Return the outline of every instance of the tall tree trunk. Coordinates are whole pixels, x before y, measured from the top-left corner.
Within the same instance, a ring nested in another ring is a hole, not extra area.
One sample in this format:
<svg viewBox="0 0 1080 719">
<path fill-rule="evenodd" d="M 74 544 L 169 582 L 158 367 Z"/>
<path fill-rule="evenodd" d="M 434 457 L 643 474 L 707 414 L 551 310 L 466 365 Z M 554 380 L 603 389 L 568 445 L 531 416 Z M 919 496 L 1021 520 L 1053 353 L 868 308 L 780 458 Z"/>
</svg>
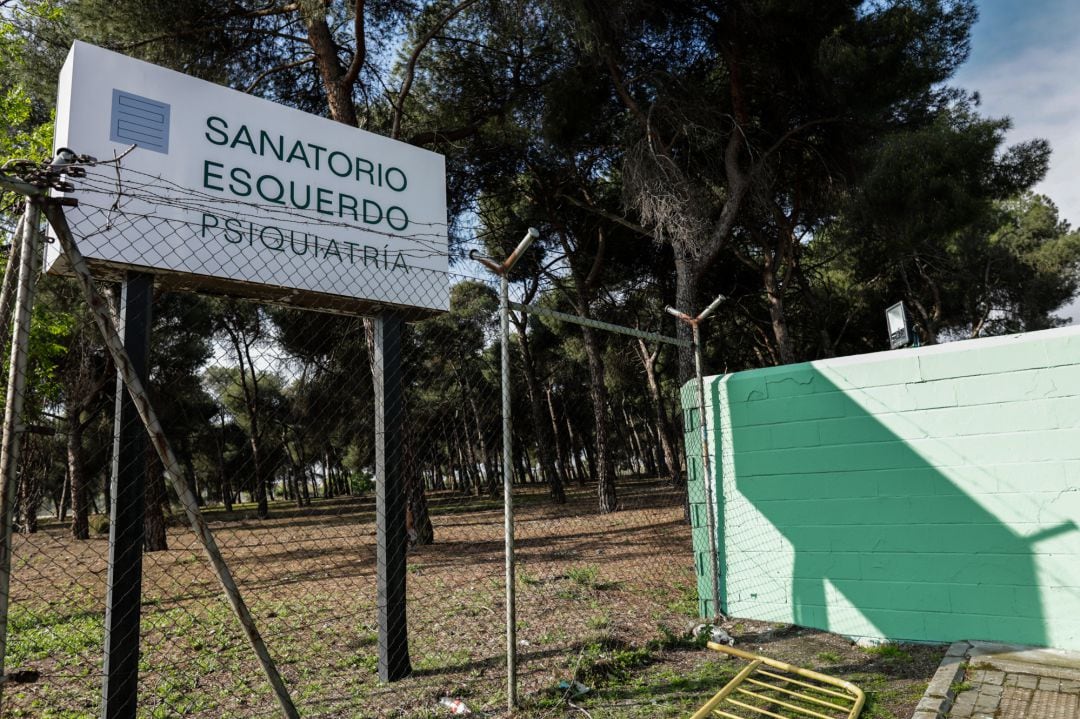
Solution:
<svg viewBox="0 0 1080 719">
<path fill-rule="evenodd" d="M 298 507 L 310 506 L 310 495 L 308 490 L 307 477 L 307 472 L 308 460 L 304 451 L 305 442 L 303 436 L 297 436 L 295 443 L 296 451 L 295 474 L 294 481 L 296 486 Z"/>
<path fill-rule="evenodd" d="M 62 488 L 61 499 L 58 509 L 58 519 L 61 524 L 67 522 L 67 515 L 71 502 L 71 484 L 70 463 L 65 461 L 65 475 Z"/>
<path fill-rule="evenodd" d="M 435 542 L 433 525 L 430 518 L 426 496 L 416 460 L 413 436 L 412 432 L 406 431 L 402 440 L 403 444 L 402 450 L 404 455 L 404 477 L 407 508 L 407 526 L 411 529 L 413 545 L 429 545 Z"/>
<path fill-rule="evenodd" d="M 333 34 L 326 19 L 326 9 L 322 3 L 301 2 L 301 10 L 308 34 L 308 40 L 314 52 L 315 60 L 321 79 L 331 117 L 336 121 L 355 127 L 359 126 L 352 94 L 356 76 L 341 64 L 338 45 L 333 38 Z M 358 44 L 356 61 L 363 63 L 363 25 L 357 27 L 361 35 L 356 38 Z M 359 3 L 356 10 L 362 16 L 363 4 Z"/>
<path fill-rule="evenodd" d="M 301 477 L 302 469 L 296 462 L 292 462 L 290 468 L 290 476 L 292 487 L 293 500 L 298 508 L 304 507 L 304 498 L 301 487 Z"/>
<path fill-rule="evenodd" d="M 521 448 L 515 455 L 520 457 L 522 472 L 522 483 L 536 484 L 539 481 L 534 470 L 533 464 L 533 460 L 529 455 L 528 450 L 523 447 L 524 443 L 519 440 L 519 445 Z"/>
<path fill-rule="evenodd" d="M 772 264 L 768 262 L 762 271 L 762 279 L 767 298 L 773 332 L 781 364 L 793 364 L 796 360 L 787 324 L 784 303 L 783 292 Z"/>
<path fill-rule="evenodd" d="M 145 505 L 144 528 L 144 551 L 149 552 L 164 551 L 168 550 L 166 528 L 163 508 L 167 501 L 166 493 L 161 465 L 155 450 L 152 446 L 148 446 L 144 455 L 145 471 Z"/>
<path fill-rule="evenodd" d="M 460 416 L 460 412 L 455 412 L 455 419 L 462 420 L 454 423 L 454 450 L 457 456 L 457 460 L 460 471 L 457 489 L 461 494 L 466 495 L 470 494 L 471 478 L 469 470 L 469 457 L 466 451 L 467 447 L 467 431 L 463 431 L 462 427 L 463 421 Z"/>
<path fill-rule="evenodd" d="M 83 425 L 74 409 L 69 411 L 66 423 L 67 427 L 67 440 L 66 444 L 68 471 L 70 479 L 72 507 L 71 537 L 77 540 L 89 539 L 87 483 L 83 453 Z"/>
<path fill-rule="evenodd" d="M 596 481 L 599 475 L 597 466 L 596 455 L 591 446 L 584 444 L 585 440 L 582 440 L 581 454 L 583 454 L 585 463 L 588 468 L 588 476 L 594 481 Z"/>
<path fill-rule="evenodd" d="M 638 353 L 644 367 L 647 381 L 647 386 L 654 411 L 657 433 L 660 437 L 665 461 L 669 474 L 672 486 L 685 491 L 678 450 L 674 437 L 674 430 L 666 409 L 656 372 L 656 364 L 659 354 L 659 348 L 649 352 L 643 341 L 639 340 Z"/>
<path fill-rule="evenodd" d="M 445 422 L 442 427 L 442 445 L 435 463 L 435 477 L 433 489 L 437 491 L 444 491 L 448 488 L 447 477 L 449 477 L 449 488 L 453 490 L 454 474 L 454 457 L 452 449 L 452 438 Z"/>
<path fill-rule="evenodd" d="M 197 506 L 201 507 L 205 505 L 205 501 L 203 494 L 193 462 L 192 453 L 187 441 L 183 440 L 181 446 L 184 469 L 193 492 Z"/>
<path fill-rule="evenodd" d="M 676 308 L 691 316 L 696 316 L 699 310 L 698 303 L 698 283 L 695 260 L 690 250 L 674 245 L 674 257 L 676 272 Z M 692 346 L 683 344 L 678 347 L 678 370 L 679 384 L 683 385 L 695 377 L 695 365 L 694 350 Z M 682 321 L 676 321 L 676 336 L 685 343 L 692 343 L 693 333 L 690 325 Z"/>
<path fill-rule="evenodd" d="M 324 451 L 323 455 L 324 477 L 324 499 L 330 499 L 335 496 L 335 492 L 333 472 L 331 467 L 330 452 L 328 446 Z"/>
<path fill-rule="evenodd" d="M 623 415 L 623 419 L 630 433 L 630 442 L 634 452 L 631 471 L 640 472 L 644 474 L 655 472 L 650 455 L 646 453 L 646 447 L 642 442 L 636 426 L 635 420 L 631 415 L 626 408 L 625 398 L 620 408 Z"/>
<path fill-rule="evenodd" d="M 570 451 L 579 485 L 583 486 L 589 481 L 595 477 L 595 468 L 590 464 L 588 472 L 582 462 L 582 454 L 586 454 L 586 458 L 591 464 L 591 457 L 585 450 L 580 438 L 573 428 L 573 424 L 567 415 L 566 422 Z"/>
<path fill-rule="evenodd" d="M 432 489 L 435 491 L 443 491 L 447 488 L 445 479 L 447 470 L 441 461 L 433 467 L 433 476 Z M 446 466 L 450 468 L 449 471 L 451 477 L 453 473 L 452 464 L 452 460 L 447 460 Z"/>
<path fill-rule="evenodd" d="M 475 425 L 480 454 L 483 459 L 487 493 L 492 497 L 498 496 L 497 473 L 496 467 L 500 464 L 492 461 L 493 454 L 492 449 L 487 441 L 486 433 L 483 427 L 482 420 L 483 415 L 478 410 L 470 391 L 469 396 L 469 403 L 471 407 Z"/>
<path fill-rule="evenodd" d="M 266 477 L 262 475 L 262 454 L 259 449 L 261 434 L 259 427 L 259 384 L 258 373 L 252 363 L 246 337 L 242 340 L 238 338 L 234 342 L 240 361 L 240 375 L 244 392 L 244 404 L 247 411 L 247 419 L 251 426 L 248 441 L 252 448 L 252 472 L 255 476 L 254 500 L 256 504 L 255 516 L 262 520 L 270 516 L 270 506 L 267 500 L 267 484 Z M 251 372 L 251 383 L 248 384 L 247 371 Z M 245 355 L 248 362 L 244 362 Z"/>
<path fill-rule="evenodd" d="M 467 452 L 468 446 L 465 441 L 459 440 L 455 447 L 458 455 L 460 471 L 458 490 L 460 493 L 467 496 L 471 494 L 472 480 L 471 460 Z"/>
<path fill-rule="evenodd" d="M 546 399 L 551 425 L 552 434 L 557 458 L 556 470 L 561 491 L 565 502 L 565 487 L 570 479 L 568 475 L 570 471 L 568 467 L 567 455 L 563 443 L 552 394 L 551 386 L 545 386 Z"/>
<path fill-rule="evenodd" d="M 48 454 L 33 446 L 29 435 L 24 435 L 24 450 L 19 462 L 22 466 L 19 476 L 19 495 L 18 502 L 21 513 L 20 532 L 24 534 L 32 534 L 37 532 L 38 526 L 38 514 L 42 492 L 41 485 L 44 476 L 47 472 L 49 461 Z"/>
<path fill-rule="evenodd" d="M 249 440 L 252 451 L 252 466 L 254 478 L 253 498 L 257 505 L 257 517 L 261 519 L 268 519 L 268 502 L 265 478 L 262 471 L 257 432 L 257 421 L 254 414 L 255 410 L 248 409 L 251 414 L 251 432 Z"/>
<path fill-rule="evenodd" d="M 937 344 L 937 319 L 941 316 L 940 304 L 936 286 L 931 283 L 925 272 L 919 271 L 927 281 L 927 285 L 931 290 L 934 301 L 929 308 L 922 301 L 913 288 L 904 263 L 900 262 L 899 267 L 901 277 L 907 290 L 905 298 L 917 317 L 915 330 L 919 333 L 920 344 L 925 345 Z M 920 266 L 920 259 L 916 256 L 913 261 L 918 270 Z"/>
<path fill-rule="evenodd" d="M 594 328 L 582 325 L 581 330 L 586 352 L 590 379 L 590 392 L 595 430 L 594 445 L 596 464 L 594 475 L 597 481 L 599 513 L 609 513 L 618 509 L 615 485 L 615 475 L 609 441 L 607 409 L 608 400 L 605 379 L 605 369 L 599 340 Z M 575 263 L 571 262 L 571 276 L 574 284 L 578 311 L 583 318 L 591 319 L 590 300 L 599 281 L 605 254 L 605 236 L 600 230 L 597 234 L 596 250 L 587 275 L 580 271 Z M 560 237 L 568 256 L 574 255 L 566 232 L 561 232 Z"/>
<path fill-rule="evenodd" d="M 61 514 L 61 507 L 66 502 L 67 490 L 67 474 L 65 469 L 64 474 L 60 484 L 51 495 L 55 518 L 62 523 Z"/>
<path fill-rule="evenodd" d="M 656 468 L 656 477 L 661 478 L 670 475 L 662 450 L 662 440 L 654 424 L 650 429 L 650 443 L 653 459 L 653 463 Z"/>
<path fill-rule="evenodd" d="M 236 353 L 245 407 L 249 422 L 249 442 L 252 453 L 252 465 L 254 478 L 253 499 L 257 504 L 257 516 L 261 519 L 268 518 L 268 507 L 266 483 L 263 473 L 260 448 L 261 436 L 259 417 L 260 404 L 258 372 L 254 366 L 251 357 L 251 346 L 261 331 L 261 319 L 256 308 L 254 336 L 249 335 L 249 330 L 243 326 L 243 320 L 238 309 L 224 319 L 224 327 Z"/>
<path fill-rule="evenodd" d="M 217 445 L 218 453 L 218 465 L 219 471 L 221 496 L 225 511 L 231 513 L 233 510 L 233 492 L 229 475 L 226 470 L 224 458 L 224 439 L 222 430 L 222 435 L 218 439 Z"/>
<path fill-rule="evenodd" d="M 515 318 L 514 322 L 519 338 L 518 347 L 522 360 L 530 411 L 542 473 L 549 485 L 551 497 L 555 503 L 562 504 L 566 501 L 562 478 L 556 468 L 552 453 L 553 448 L 548 424 L 543 417 L 544 413 L 541 405 L 540 390 L 527 333 L 527 320 L 524 316 L 519 319 Z"/>
</svg>

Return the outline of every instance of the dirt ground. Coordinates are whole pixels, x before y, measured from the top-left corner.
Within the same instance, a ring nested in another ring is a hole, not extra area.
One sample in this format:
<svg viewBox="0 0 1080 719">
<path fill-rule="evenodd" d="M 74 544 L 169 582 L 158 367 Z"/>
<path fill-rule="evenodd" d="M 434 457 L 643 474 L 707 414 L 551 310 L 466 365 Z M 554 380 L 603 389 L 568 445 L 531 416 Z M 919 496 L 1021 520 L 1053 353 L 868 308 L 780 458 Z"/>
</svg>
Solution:
<svg viewBox="0 0 1080 719">
<path fill-rule="evenodd" d="M 505 716 L 506 690 L 502 517 L 501 500 L 437 493 L 430 498 L 437 543 L 411 549 L 408 556 L 409 646 L 413 675 L 389 686 L 376 679 L 375 509 L 371 497 L 322 500 L 303 510 L 277 503 L 269 520 L 256 520 L 250 507 L 228 515 L 208 509 L 210 524 L 303 717 L 448 717 L 438 699 L 458 697 L 479 715 Z M 620 512 L 597 516 L 592 488 L 574 488 L 566 505 L 552 505 L 541 487 L 516 489 L 519 690 L 522 717 L 685 716 L 721 686 L 735 666 L 701 647 L 691 634 L 697 606 L 689 535 L 678 494 L 659 481 L 620 480 Z M 144 556 L 140 717 L 268 717 L 278 715 L 273 698 L 191 531 L 178 524 L 169 530 L 169 550 Z M 15 537 L 7 669 L 37 672 L 36 681 L 6 687 L 0 717 L 89 718 L 99 715 L 107 545 L 107 534 L 78 543 L 67 538 L 65 528 L 47 525 L 36 535 Z M 842 637 L 744 620 L 726 624 L 741 646 L 850 679 L 864 687 L 871 699 L 864 718 L 908 717 L 945 649 L 927 646 L 861 650 Z M 590 688 L 584 695 L 557 689 L 559 681 L 577 681 Z"/>
</svg>

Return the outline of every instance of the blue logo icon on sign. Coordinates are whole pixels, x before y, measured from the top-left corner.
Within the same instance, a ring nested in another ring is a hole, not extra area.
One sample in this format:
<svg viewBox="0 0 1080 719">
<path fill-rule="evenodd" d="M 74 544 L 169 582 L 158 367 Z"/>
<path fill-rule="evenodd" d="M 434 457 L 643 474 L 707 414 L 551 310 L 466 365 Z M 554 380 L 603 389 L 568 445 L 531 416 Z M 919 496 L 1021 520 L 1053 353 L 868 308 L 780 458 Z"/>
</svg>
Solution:
<svg viewBox="0 0 1080 719">
<path fill-rule="evenodd" d="M 110 141 L 126 144 L 136 144 L 141 148 L 167 154 L 169 139 L 170 105 L 133 94 L 114 89 L 112 96 L 112 106 L 110 128 Z"/>
</svg>

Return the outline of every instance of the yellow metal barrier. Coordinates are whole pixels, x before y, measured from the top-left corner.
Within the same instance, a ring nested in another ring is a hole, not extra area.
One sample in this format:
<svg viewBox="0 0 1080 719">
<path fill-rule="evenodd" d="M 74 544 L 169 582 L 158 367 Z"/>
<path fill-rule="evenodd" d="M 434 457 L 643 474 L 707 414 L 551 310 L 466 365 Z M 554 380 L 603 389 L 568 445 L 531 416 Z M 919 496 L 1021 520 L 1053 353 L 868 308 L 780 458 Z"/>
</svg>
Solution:
<svg viewBox="0 0 1080 719">
<path fill-rule="evenodd" d="M 783 662 L 715 643 L 708 642 L 710 649 L 751 661 L 736 676 L 693 715 L 690 719 L 760 719 L 765 716 L 777 719 L 856 719 L 862 710 L 865 700 L 864 692 L 849 682 Z"/>
</svg>

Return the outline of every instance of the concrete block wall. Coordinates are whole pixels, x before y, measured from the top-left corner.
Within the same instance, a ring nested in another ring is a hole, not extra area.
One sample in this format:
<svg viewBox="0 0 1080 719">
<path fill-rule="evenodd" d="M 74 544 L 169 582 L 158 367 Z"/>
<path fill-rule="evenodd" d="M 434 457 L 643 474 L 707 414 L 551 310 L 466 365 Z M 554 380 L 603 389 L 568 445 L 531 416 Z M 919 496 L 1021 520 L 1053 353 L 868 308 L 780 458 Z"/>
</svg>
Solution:
<svg viewBox="0 0 1080 719">
<path fill-rule="evenodd" d="M 691 522 L 694 560 L 697 582 L 699 617 L 714 617 L 717 613 L 715 604 L 712 599 L 712 574 L 714 566 L 722 564 L 722 559 L 714 563 L 711 558 L 712 550 L 709 539 L 708 505 L 709 494 L 705 489 L 701 435 L 701 417 L 696 386 L 691 382 L 682 388 L 682 400 L 688 473 L 687 488 Z M 714 521 L 720 518 L 719 511 L 714 503 Z M 719 556 L 722 549 L 722 544 L 718 541 L 716 547 Z M 718 495 L 714 492 L 711 499 L 716 500 Z M 707 416 L 712 416 L 710 411 Z"/>
<path fill-rule="evenodd" d="M 731 615 L 803 624 L 853 636 L 928 641 L 983 639 L 1080 649 L 1080 327 L 835 359 L 707 378 L 707 421 L 717 485 L 718 536 L 723 610 Z M 687 422 L 691 491 L 700 597 L 708 597 L 710 582 L 700 456 L 694 421 Z M 682 396 L 690 421 L 698 403 L 689 384 Z"/>
</svg>

